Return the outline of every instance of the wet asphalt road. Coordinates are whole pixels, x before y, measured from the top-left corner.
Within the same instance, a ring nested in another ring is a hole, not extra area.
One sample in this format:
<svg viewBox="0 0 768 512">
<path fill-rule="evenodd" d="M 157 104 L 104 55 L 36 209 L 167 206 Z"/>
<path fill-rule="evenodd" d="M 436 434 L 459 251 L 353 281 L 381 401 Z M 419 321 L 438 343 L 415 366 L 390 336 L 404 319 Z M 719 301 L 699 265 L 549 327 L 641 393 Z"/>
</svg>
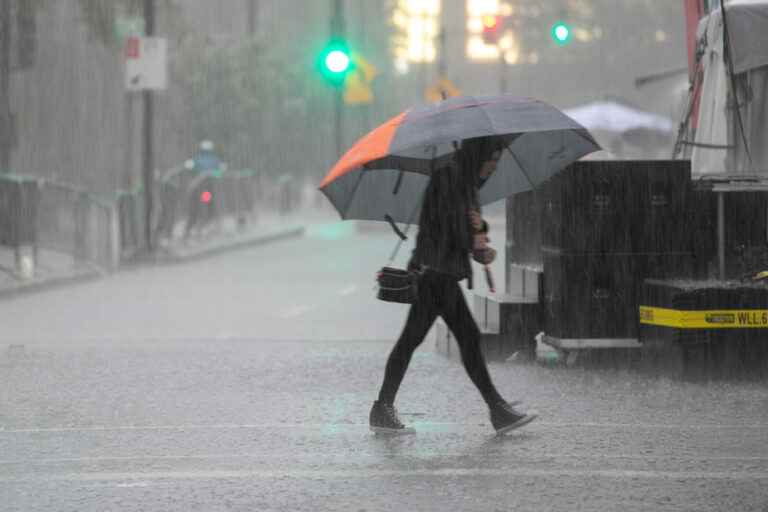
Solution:
<svg viewBox="0 0 768 512">
<path fill-rule="evenodd" d="M 764 382 L 690 383 L 622 371 L 549 368 L 523 363 L 493 363 L 490 372 L 507 398 L 520 398 L 541 413 L 541 420 L 502 439 L 493 436 L 485 408 L 460 366 L 436 354 L 429 339 L 416 354 L 397 400 L 403 419 L 416 426 L 417 435 L 395 438 L 374 437 L 367 430 L 367 412 L 378 387 L 391 341 L 375 341 L 398 333 L 404 310 L 379 307 L 374 319 L 364 314 L 375 302 L 368 284 L 370 269 L 379 265 L 379 247 L 390 247 L 390 234 L 373 239 L 342 235 L 333 245 L 315 237 L 222 256 L 194 264 L 124 273 L 106 280 L 0 304 L 0 511 L 194 510 L 209 511 L 295 510 L 663 510 L 768 511 L 768 385 Z M 302 258 L 313 264 L 325 259 L 334 265 L 313 270 L 296 266 Z M 205 289 L 209 302 L 190 306 L 198 287 Z M 272 290 L 270 300 L 255 295 L 252 289 Z M 302 294 L 308 281 L 327 285 Z M 290 334 L 269 339 L 282 323 Z M 136 295 L 159 295 L 156 301 L 136 300 Z M 342 275 L 353 281 L 337 287 Z"/>
<path fill-rule="evenodd" d="M 417 427 L 417 435 L 391 439 L 373 436 L 367 430 L 366 415 L 390 345 L 380 342 L 312 342 L 198 341 L 94 345 L 36 346 L 2 357 L 3 390 L 0 441 L 0 486 L 5 510 L 390 510 L 719 510 L 764 510 L 768 503 L 768 406 L 764 386 L 753 384 L 689 384 L 613 371 L 593 371 L 495 363 L 491 370 L 501 390 L 510 398 L 522 398 L 541 412 L 541 420 L 501 440 L 494 437 L 481 401 L 460 367 L 424 347 L 415 357 L 398 400 L 403 418 Z"/>
</svg>

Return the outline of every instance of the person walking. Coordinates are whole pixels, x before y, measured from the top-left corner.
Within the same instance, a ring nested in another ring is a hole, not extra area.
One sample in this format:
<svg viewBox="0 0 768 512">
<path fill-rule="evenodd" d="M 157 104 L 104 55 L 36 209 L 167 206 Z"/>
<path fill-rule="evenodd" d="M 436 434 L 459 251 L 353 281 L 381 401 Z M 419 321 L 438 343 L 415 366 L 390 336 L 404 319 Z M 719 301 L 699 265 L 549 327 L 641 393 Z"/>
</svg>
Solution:
<svg viewBox="0 0 768 512">
<path fill-rule="evenodd" d="M 461 280 L 468 279 L 468 288 L 472 289 L 472 271 L 470 256 L 484 265 L 490 264 L 496 256 L 495 251 L 486 245 L 487 235 L 483 233 L 484 223 L 477 198 L 477 191 L 496 169 L 502 147 L 497 140 L 486 138 L 464 140 L 453 164 L 434 171 L 424 194 L 415 249 L 407 267 L 419 273 L 417 296 L 410 308 L 404 328 L 387 360 L 384 377 L 377 400 L 373 404 L 369 417 L 369 428 L 376 433 L 395 434 L 414 433 L 414 428 L 404 426 L 393 403 L 414 351 L 422 342 L 437 317 L 442 316 L 458 343 L 464 368 L 489 408 L 491 423 L 498 434 L 523 426 L 536 418 L 536 413 L 524 413 L 514 408 L 519 402 L 510 403 L 503 399 L 492 382 L 480 345 L 480 331 L 469 309 L 459 284 Z"/>
</svg>

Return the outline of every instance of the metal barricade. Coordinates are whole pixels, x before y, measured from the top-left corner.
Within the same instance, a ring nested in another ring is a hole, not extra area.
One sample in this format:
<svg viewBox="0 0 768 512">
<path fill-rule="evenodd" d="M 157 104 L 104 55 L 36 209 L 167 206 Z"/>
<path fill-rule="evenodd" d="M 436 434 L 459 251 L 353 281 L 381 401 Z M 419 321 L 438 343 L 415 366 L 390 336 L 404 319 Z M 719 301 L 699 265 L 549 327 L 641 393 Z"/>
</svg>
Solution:
<svg viewBox="0 0 768 512">
<path fill-rule="evenodd" d="M 86 263 L 104 270 L 113 270 L 123 261 L 131 258 L 144 247 L 143 232 L 145 210 L 143 189 L 139 187 L 129 191 L 117 191 L 114 196 L 99 196 L 74 186 L 37 178 L 0 174 L 0 244 L 30 251 L 33 268 L 36 264 L 39 249 L 70 255 L 75 263 Z M 164 239 L 172 241 L 179 228 L 188 221 L 193 202 L 202 184 L 210 188 L 211 200 L 215 202 L 210 209 L 216 216 L 233 218 L 239 226 L 254 221 L 261 193 L 258 173 L 250 169 L 211 173 L 205 176 L 178 166 L 158 178 L 153 185 L 154 206 L 152 220 L 153 242 Z"/>
<path fill-rule="evenodd" d="M 119 233 L 118 210 L 116 202 L 108 198 L 101 198 L 85 191 L 70 186 L 42 180 L 39 184 L 39 209 L 36 226 L 38 247 L 71 254 L 77 262 L 90 263 L 104 270 L 113 269 L 119 264 Z"/>
</svg>

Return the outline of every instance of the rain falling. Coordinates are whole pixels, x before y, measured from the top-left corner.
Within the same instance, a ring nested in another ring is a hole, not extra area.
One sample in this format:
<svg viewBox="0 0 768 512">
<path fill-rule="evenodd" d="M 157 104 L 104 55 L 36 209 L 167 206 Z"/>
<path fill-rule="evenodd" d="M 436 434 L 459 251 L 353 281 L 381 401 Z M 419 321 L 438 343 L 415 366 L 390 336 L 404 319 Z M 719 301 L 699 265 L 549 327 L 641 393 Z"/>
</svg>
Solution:
<svg viewBox="0 0 768 512">
<path fill-rule="evenodd" d="M 0 509 L 11 511 L 491 510 L 768 511 L 768 144 L 768 0 L 221 0 L 0 0 Z"/>
</svg>

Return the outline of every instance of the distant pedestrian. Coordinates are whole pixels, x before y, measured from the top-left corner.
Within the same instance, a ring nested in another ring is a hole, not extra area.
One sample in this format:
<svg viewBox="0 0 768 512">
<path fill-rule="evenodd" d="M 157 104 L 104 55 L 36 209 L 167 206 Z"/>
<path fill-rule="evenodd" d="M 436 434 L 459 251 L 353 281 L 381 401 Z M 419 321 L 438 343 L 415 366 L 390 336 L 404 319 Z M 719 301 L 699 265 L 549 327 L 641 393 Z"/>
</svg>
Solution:
<svg viewBox="0 0 768 512">
<path fill-rule="evenodd" d="M 437 317 L 441 316 L 452 332 L 459 346 L 463 364 L 468 375 L 488 405 L 492 424 L 498 434 L 526 425 L 537 416 L 519 411 L 502 398 L 492 382 L 480 345 L 480 331 L 468 307 L 459 283 L 464 278 L 472 288 L 472 271 L 470 255 L 484 265 L 491 263 L 497 254 L 487 244 L 487 235 L 483 233 L 484 222 L 477 198 L 477 191 L 496 169 L 501 153 L 501 145 L 492 139 L 466 139 L 457 154 L 455 164 L 434 171 L 424 195 L 416 244 L 408 267 L 419 273 L 417 297 L 410 309 L 405 326 L 388 359 L 378 398 L 373 404 L 369 418 L 370 427 L 373 432 L 391 434 L 412 433 L 413 429 L 402 424 L 394 406 L 395 396 L 404 377 L 413 353 L 422 342 Z M 451 392 L 446 389 L 435 392 Z"/>
</svg>

